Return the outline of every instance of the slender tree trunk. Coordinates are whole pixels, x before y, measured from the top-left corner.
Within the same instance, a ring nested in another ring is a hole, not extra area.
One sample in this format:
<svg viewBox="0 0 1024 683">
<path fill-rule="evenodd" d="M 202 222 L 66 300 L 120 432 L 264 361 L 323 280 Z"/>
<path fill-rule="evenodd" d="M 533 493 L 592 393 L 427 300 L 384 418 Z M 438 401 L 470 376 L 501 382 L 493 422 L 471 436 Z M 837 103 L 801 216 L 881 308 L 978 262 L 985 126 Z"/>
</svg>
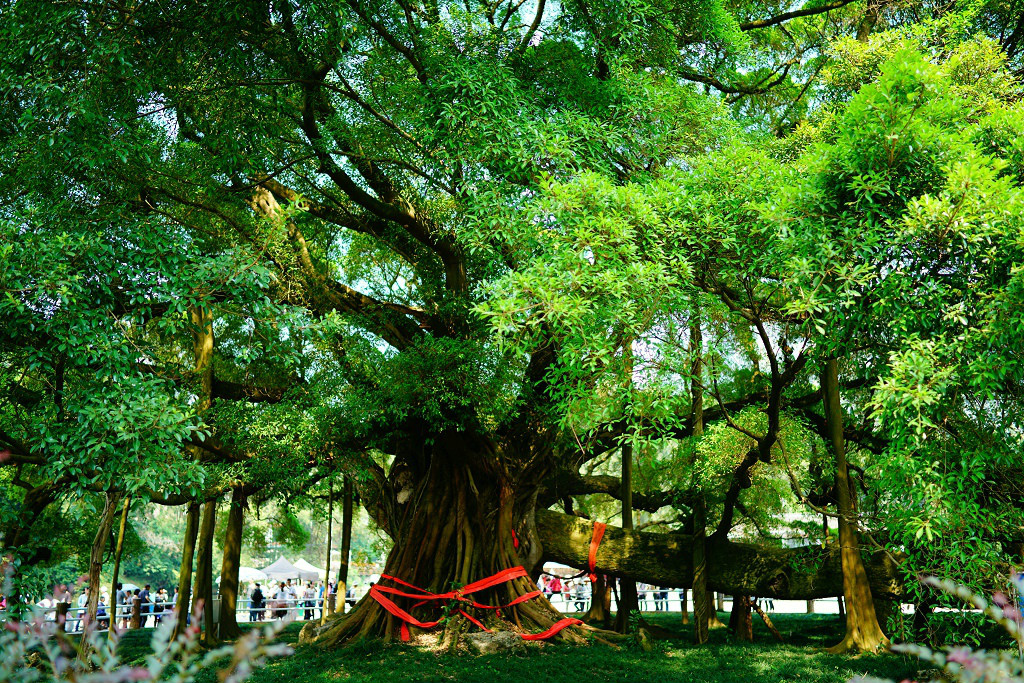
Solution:
<svg viewBox="0 0 1024 683">
<path fill-rule="evenodd" d="M 98 609 L 98 602 L 101 588 L 100 579 L 107 540 L 110 535 L 116 513 L 116 509 L 120 499 L 120 494 L 116 492 L 107 492 L 98 527 L 91 550 L 89 568 L 88 580 L 89 592 L 87 606 L 87 617 L 89 622 L 94 622 Z"/>
<path fill-rule="evenodd" d="M 201 415 L 209 408 L 212 402 L 214 337 L 212 313 L 208 310 L 193 306 L 189 312 L 193 328 L 194 346 L 193 351 L 194 369 L 200 383 L 197 394 L 196 412 Z M 176 613 L 175 637 L 181 634 L 186 627 L 191 612 L 192 594 L 192 575 L 200 517 L 199 503 L 195 502 L 189 505 L 186 517 L 186 528 L 179 579 L 179 595 Z M 200 460 L 203 451 L 196 446 L 188 446 L 195 460 Z M 202 600 L 203 594 L 197 590 L 198 597 Z M 213 564 L 211 555 L 209 564 Z M 197 576 L 197 585 L 201 579 Z"/>
<path fill-rule="evenodd" d="M 119 574 L 128 514 L 130 510 L 131 501 L 131 497 L 127 496 L 124 501 L 121 513 L 119 527 L 114 556 L 114 561 L 112 573 L 110 595 L 111 603 L 108 607 L 108 611 L 111 616 L 111 625 L 115 623 L 117 607 L 115 603 L 118 588 Z M 114 630 L 112 627 L 109 634 L 113 634 Z"/>
<path fill-rule="evenodd" d="M 88 623 L 95 623 L 101 586 L 101 574 L 103 562 L 103 556 L 107 540 L 110 535 L 120 497 L 119 492 L 105 492 L 104 505 L 90 554 L 88 578 L 88 593 L 86 617 Z M 85 642 L 78 656 L 85 662 L 91 654 L 92 648 Z"/>
<path fill-rule="evenodd" d="M 694 638 L 697 645 L 708 642 L 709 625 L 712 614 L 717 621 L 711 595 L 707 592 L 706 526 L 706 505 L 702 488 L 698 485 L 694 493 L 694 533 L 693 556 L 694 577 L 693 585 L 694 625 Z M 693 358 L 691 370 L 691 389 L 693 438 L 698 438 L 703 435 L 704 427 L 703 402 L 703 388 L 701 383 L 702 359 L 702 334 L 699 317 L 695 315 L 690 327 L 690 341 Z"/>
<path fill-rule="evenodd" d="M 354 487 L 350 478 L 346 476 L 343 482 L 343 506 L 342 537 L 340 551 L 338 577 L 336 589 L 338 598 L 337 612 L 344 613 L 347 607 L 346 599 L 352 532 Z"/>
<path fill-rule="evenodd" d="M 767 613 L 757 604 L 750 600 L 750 607 L 760 616 L 766 627 L 779 642 L 783 642 L 783 637 Z"/>
<path fill-rule="evenodd" d="M 621 446 L 621 506 L 622 528 L 630 530 L 634 528 L 633 521 L 632 496 L 633 444 L 628 441 Z M 621 578 L 619 582 L 619 591 L 615 627 L 618 632 L 625 633 L 629 630 L 630 615 L 639 610 L 636 581 L 626 578 Z M 627 340 L 624 344 L 625 368 L 627 379 L 627 388 L 628 394 L 632 392 L 633 361 L 632 356 L 631 340 Z"/>
<path fill-rule="evenodd" d="M 245 486 L 238 486 L 233 489 L 226 527 L 222 562 L 220 587 L 221 603 L 219 626 L 219 637 L 223 640 L 237 638 L 242 634 L 237 622 L 237 613 L 240 561 L 245 508 L 247 493 Z"/>
<path fill-rule="evenodd" d="M 333 525 L 333 480 L 329 485 L 329 500 L 327 530 L 326 565 L 324 580 L 323 595 L 323 600 L 321 604 L 321 625 L 325 623 L 327 618 L 327 602 L 331 599 L 329 582 L 330 578 L 330 565 L 332 545 Z"/>
<path fill-rule="evenodd" d="M 633 450 L 632 444 L 628 442 L 621 447 L 621 474 L 622 528 L 633 530 L 632 507 L 632 472 Z M 621 633 L 628 633 L 630 616 L 639 609 L 636 583 L 633 579 L 622 578 L 619 582 L 619 596 L 615 624 L 615 630 Z"/>
<path fill-rule="evenodd" d="M 196 565 L 196 597 L 203 602 L 203 613 L 202 620 L 203 624 L 201 641 L 204 646 L 212 648 L 217 642 L 214 626 L 212 559 L 212 547 L 216 521 L 217 500 L 210 500 L 203 505 L 203 511 L 199 534 Z"/>
<path fill-rule="evenodd" d="M 825 363 L 821 384 L 828 432 L 836 459 L 836 482 L 838 506 L 838 519 L 844 600 L 846 612 L 846 635 L 841 642 L 828 651 L 835 653 L 855 650 L 874 652 L 888 646 L 889 642 L 880 627 L 876 615 L 868 576 L 861 556 L 853 494 L 848 473 L 838 383 L 838 365 L 835 358 L 828 358 Z"/>
<path fill-rule="evenodd" d="M 199 504 L 194 502 L 189 504 L 186 516 L 186 528 L 183 542 L 182 561 L 179 573 L 179 581 L 178 598 L 175 609 L 176 615 L 175 637 L 183 633 L 186 628 L 191 610 L 191 599 L 193 566 L 199 523 Z"/>
</svg>

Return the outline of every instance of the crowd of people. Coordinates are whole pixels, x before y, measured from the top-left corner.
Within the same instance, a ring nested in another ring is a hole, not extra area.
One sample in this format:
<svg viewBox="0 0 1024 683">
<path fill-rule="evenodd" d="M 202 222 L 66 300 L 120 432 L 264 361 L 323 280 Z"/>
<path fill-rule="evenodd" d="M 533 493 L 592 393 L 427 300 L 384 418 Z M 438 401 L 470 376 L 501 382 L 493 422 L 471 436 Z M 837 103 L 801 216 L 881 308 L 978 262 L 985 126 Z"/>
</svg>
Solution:
<svg viewBox="0 0 1024 683">
<path fill-rule="evenodd" d="M 330 581 L 325 584 L 322 580 L 315 586 L 312 581 L 307 581 L 303 586 L 301 581 L 294 582 L 290 579 L 268 588 L 269 594 L 264 592 L 262 584 L 257 582 L 249 595 L 249 621 L 264 621 L 269 611 L 272 618 L 285 618 L 289 612 L 294 612 L 296 617 L 311 620 L 322 616 L 325 605 L 325 598 L 336 593 L 335 581 Z M 355 605 L 357 586 L 348 586 L 345 598 L 347 605 Z"/>
<path fill-rule="evenodd" d="M 116 584 L 114 602 L 111 602 L 109 592 L 104 587 L 97 599 L 97 624 L 101 629 L 110 628 L 112 618 L 119 627 L 127 629 L 130 625 L 134 601 L 138 598 L 140 609 L 140 626 L 145 627 L 152 621 L 154 626 L 161 622 L 164 612 L 173 611 L 178 595 L 177 587 L 173 588 L 173 594 L 163 587 L 153 592 L 151 585 L 147 584 L 141 588 L 127 588 L 120 582 Z M 83 617 L 87 611 L 89 600 L 89 587 L 84 587 L 79 591 L 74 591 L 70 586 L 62 585 L 51 596 L 47 596 L 35 603 L 37 607 L 47 611 L 57 608 L 58 604 L 63 603 L 70 605 L 66 619 L 69 627 L 76 631 L 82 630 Z M 0 611 L 7 607 L 5 596 L 0 595 Z"/>
</svg>

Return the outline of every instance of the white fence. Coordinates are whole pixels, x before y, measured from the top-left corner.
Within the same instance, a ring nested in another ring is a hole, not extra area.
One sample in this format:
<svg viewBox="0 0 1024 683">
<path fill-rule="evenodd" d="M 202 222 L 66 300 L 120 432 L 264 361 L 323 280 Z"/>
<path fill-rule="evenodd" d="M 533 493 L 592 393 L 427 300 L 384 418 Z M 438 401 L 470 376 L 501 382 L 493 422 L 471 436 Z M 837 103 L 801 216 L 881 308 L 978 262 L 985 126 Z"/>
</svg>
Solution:
<svg viewBox="0 0 1024 683">
<path fill-rule="evenodd" d="M 238 622 L 255 622 L 283 618 L 292 618 L 298 621 L 319 620 L 326 605 L 323 599 L 298 599 L 279 600 L 267 599 L 262 607 L 254 607 L 250 598 L 242 597 L 237 601 L 236 618 Z M 684 602 L 679 591 L 669 591 L 666 598 L 656 598 L 649 590 L 638 606 L 642 612 L 681 613 Z M 152 628 L 174 613 L 174 604 L 169 602 L 157 603 L 143 603 L 139 602 L 139 628 Z M 580 614 L 590 609 L 591 596 L 574 597 L 570 594 L 558 593 L 546 596 L 558 610 L 568 614 Z M 762 598 L 759 603 L 764 610 L 780 613 L 807 613 L 808 601 L 772 600 Z M 65 628 L 69 631 L 80 631 L 86 608 L 69 606 L 66 611 Z M 813 601 L 813 612 L 825 614 L 837 614 L 839 610 L 838 599 L 833 597 Z M 119 626 L 131 626 L 132 606 L 119 605 L 114 616 Z M 98 617 L 101 629 L 107 628 L 112 617 L 109 606 L 104 606 Z M 215 623 L 220 621 L 221 599 L 215 595 L 212 606 Z M 41 609 L 47 620 L 55 620 L 60 609 L 56 606 Z M 722 599 L 721 609 L 728 612 L 732 609 L 732 598 L 727 596 Z M 613 594 L 611 608 L 614 612 L 617 607 Z M 686 608 L 692 611 L 692 601 L 686 600 Z M 356 600 L 349 598 L 347 602 L 349 609 Z M 0 610 L 0 623 L 6 615 Z"/>
</svg>

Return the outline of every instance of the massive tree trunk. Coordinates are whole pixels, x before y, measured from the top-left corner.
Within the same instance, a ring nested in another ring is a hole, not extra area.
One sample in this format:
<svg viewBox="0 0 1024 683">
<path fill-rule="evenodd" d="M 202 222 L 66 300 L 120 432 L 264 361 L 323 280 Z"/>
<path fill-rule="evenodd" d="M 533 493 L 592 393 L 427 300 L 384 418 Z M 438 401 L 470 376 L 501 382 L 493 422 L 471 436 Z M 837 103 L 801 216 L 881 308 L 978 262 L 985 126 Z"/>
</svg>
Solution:
<svg viewBox="0 0 1024 683">
<path fill-rule="evenodd" d="M 227 519 L 222 562 L 220 587 L 221 603 L 219 626 L 219 638 L 224 639 L 234 639 L 241 635 L 237 620 L 237 610 L 241 548 L 247 492 L 244 486 L 238 486 L 233 489 Z"/>
<path fill-rule="evenodd" d="M 381 497 L 382 514 L 375 514 L 395 542 L 382 573 L 432 593 L 445 593 L 523 564 L 531 540 L 527 531 L 539 481 L 524 482 L 523 475 L 513 478 L 502 465 L 495 447 L 487 442 L 460 434 L 437 437 L 424 472 L 420 475 L 414 470 L 415 456 L 404 457 L 389 475 L 391 495 Z M 335 614 L 323 627 L 310 624 L 303 629 L 302 640 L 332 645 L 365 638 L 397 639 L 403 623 L 371 595 L 364 597 L 348 615 Z M 546 631 L 563 617 L 542 595 L 499 610 L 474 608 L 461 603 L 463 610 L 495 630 L 513 630 L 526 634 Z M 501 607 L 537 591 L 534 581 L 525 575 L 472 594 L 474 602 Z M 419 605 L 419 600 L 384 594 L 420 622 L 433 622 L 445 616 L 438 601 Z M 451 610 L 444 621 L 431 631 L 440 634 L 445 645 L 453 648 L 462 632 L 477 628 L 457 610 Z M 579 642 L 585 640 L 579 628 L 570 627 L 560 631 L 554 638 Z M 416 592 L 382 577 L 377 586 Z M 425 631 L 410 627 L 413 638 Z"/>
<path fill-rule="evenodd" d="M 175 621 L 174 638 L 185 632 L 191 608 L 192 577 L 194 556 L 199 524 L 199 504 L 194 502 L 188 505 L 186 516 L 186 525 L 182 553 L 182 560 L 179 572 L 179 587 L 178 597 L 175 609 Z"/>
<path fill-rule="evenodd" d="M 216 521 L 216 500 L 206 501 L 203 507 L 202 521 L 200 526 L 196 565 L 196 599 L 202 601 L 203 606 L 201 643 L 207 647 L 211 647 L 218 642 L 214 630 L 213 604 L 212 547 Z"/>
<path fill-rule="evenodd" d="M 888 646 L 889 642 L 879 625 L 875 611 L 871 587 L 861 554 L 853 492 L 848 473 L 839 394 L 837 360 L 830 357 L 826 362 L 822 376 L 822 391 L 828 431 L 836 459 L 836 479 L 839 537 L 843 583 L 843 593 L 846 610 L 846 634 L 843 640 L 828 651 L 835 653 L 857 650 L 873 652 Z"/>
<path fill-rule="evenodd" d="M 720 539 L 708 540 L 707 567 L 707 586 L 709 590 L 734 595 L 746 594 L 772 598 L 806 600 L 842 595 L 843 586 L 840 553 L 833 547 L 808 546 L 796 548 L 763 547 Z M 629 576 L 636 580 L 667 587 L 691 587 L 693 580 L 693 536 L 632 531 L 609 525 L 605 531 L 596 563 L 597 571 L 614 576 Z M 581 569 L 587 567 L 592 525 L 590 521 L 548 510 L 536 512 L 537 528 L 545 560 L 558 562 Z M 866 567 L 873 594 L 897 600 L 903 593 L 899 569 L 886 553 L 873 552 Z"/>
</svg>

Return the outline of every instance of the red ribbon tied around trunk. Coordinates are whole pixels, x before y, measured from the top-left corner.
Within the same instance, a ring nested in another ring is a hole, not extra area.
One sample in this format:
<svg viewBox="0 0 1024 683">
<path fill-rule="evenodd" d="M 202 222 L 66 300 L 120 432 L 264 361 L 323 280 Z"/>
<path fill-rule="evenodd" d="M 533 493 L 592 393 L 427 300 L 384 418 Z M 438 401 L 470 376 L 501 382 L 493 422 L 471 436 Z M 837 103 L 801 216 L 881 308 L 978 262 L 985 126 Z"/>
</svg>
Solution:
<svg viewBox="0 0 1024 683">
<path fill-rule="evenodd" d="M 596 571 L 596 554 L 606 529 L 606 523 L 595 522 L 593 528 L 588 557 L 589 578 L 591 582 L 596 582 L 597 578 Z"/>
<path fill-rule="evenodd" d="M 388 580 L 416 592 L 410 592 L 397 588 L 375 584 L 370 588 L 369 595 L 387 611 L 402 621 L 401 628 L 401 637 L 404 642 L 409 640 L 409 625 L 427 629 L 437 626 L 441 620 L 423 621 L 417 619 L 397 605 L 391 596 L 419 600 L 412 608 L 435 602 L 454 602 L 459 604 L 458 612 L 472 623 L 485 631 L 491 632 L 483 623 L 462 609 L 463 605 L 481 609 L 500 610 L 535 598 L 541 595 L 541 591 L 537 590 L 524 594 L 507 604 L 498 606 L 482 604 L 466 596 L 515 579 L 529 577 L 522 565 L 504 570 L 487 578 L 476 581 L 456 590 L 442 593 L 432 593 L 395 577 L 381 574 L 381 581 Z M 544 632 L 536 634 L 520 634 L 524 640 L 539 640 L 549 638 L 570 625 L 583 624 L 581 620 L 573 618 L 563 618 Z"/>
</svg>

